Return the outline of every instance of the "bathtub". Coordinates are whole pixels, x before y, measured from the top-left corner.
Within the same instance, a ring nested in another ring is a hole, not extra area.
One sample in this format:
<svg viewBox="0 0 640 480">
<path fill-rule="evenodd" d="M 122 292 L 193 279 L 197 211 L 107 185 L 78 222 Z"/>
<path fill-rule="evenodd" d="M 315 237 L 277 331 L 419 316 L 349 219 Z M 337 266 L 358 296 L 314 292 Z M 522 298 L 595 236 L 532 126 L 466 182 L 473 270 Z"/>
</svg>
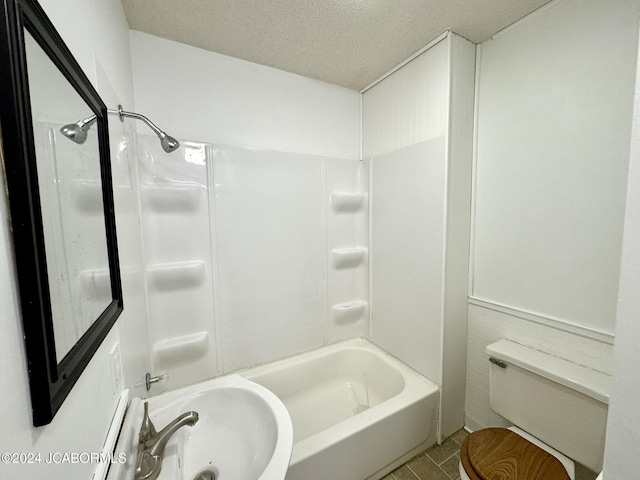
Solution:
<svg viewBox="0 0 640 480">
<path fill-rule="evenodd" d="M 286 480 L 313 480 L 317 479 L 348 480 L 375 480 L 382 477 L 421 450 L 436 443 L 437 408 L 439 391 L 436 385 L 365 339 L 353 339 L 266 365 L 239 372 L 242 376 L 271 390 L 285 405 L 292 419 L 294 435 L 294 446 Z"/>
</svg>

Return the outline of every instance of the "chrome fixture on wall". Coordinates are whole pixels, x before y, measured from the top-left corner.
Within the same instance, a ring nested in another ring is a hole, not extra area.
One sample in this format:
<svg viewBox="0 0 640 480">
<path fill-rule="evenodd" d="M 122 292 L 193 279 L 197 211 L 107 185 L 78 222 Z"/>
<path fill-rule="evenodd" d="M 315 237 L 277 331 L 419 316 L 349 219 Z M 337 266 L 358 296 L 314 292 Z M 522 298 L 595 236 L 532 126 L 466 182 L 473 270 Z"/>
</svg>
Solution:
<svg viewBox="0 0 640 480">
<path fill-rule="evenodd" d="M 179 142 L 173 137 L 160 130 L 156 125 L 143 115 L 133 112 L 124 111 L 120 104 L 117 110 L 108 109 L 107 112 L 111 114 L 117 114 L 122 122 L 127 117 L 141 120 L 151 128 L 160 140 L 163 150 L 168 153 L 172 152 L 180 146 Z M 81 144 L 85 142 L 87 138 L 87 132 L 96 121 L 97 116 L 93 115 L 80 121 L 63 126 L 60 131 L 63 135 L 76 143 Z"/>
<path fill-rule="evenodd" d="M 145 381 L 144 383 L 146 387 L 146 390 L 149 391 L 151 387 L 151 385 L 167 379 L 169 375 L 166 373 L 156 376 L 151 376 L 150 372 L 147 372 L 145 376 Z"/>
</svg>

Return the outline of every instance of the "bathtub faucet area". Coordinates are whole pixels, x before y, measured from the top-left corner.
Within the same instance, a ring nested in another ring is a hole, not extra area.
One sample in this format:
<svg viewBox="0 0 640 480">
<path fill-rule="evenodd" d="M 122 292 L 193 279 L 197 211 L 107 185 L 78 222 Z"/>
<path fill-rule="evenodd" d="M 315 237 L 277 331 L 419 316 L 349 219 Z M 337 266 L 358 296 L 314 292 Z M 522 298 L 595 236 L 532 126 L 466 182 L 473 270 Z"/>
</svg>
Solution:
<svg viewBox="0 0 640 480">
<path fill-rule="evenodd" d="M 198 422 L 199 417 L 197 412 L 191 411 L 184 413 L 172 421 L 159 432 L 157 432 L 148 414 L 148 403 L 144 402 L 144 415 L 139 435 L 138 452 L 135 471 L 135 480 L 155 480 L 160 473 L 164 456 L 164 451 L 167 443 L 172 436 L 176 432 L 185 425 L 192 426 Z"/>
</svg>

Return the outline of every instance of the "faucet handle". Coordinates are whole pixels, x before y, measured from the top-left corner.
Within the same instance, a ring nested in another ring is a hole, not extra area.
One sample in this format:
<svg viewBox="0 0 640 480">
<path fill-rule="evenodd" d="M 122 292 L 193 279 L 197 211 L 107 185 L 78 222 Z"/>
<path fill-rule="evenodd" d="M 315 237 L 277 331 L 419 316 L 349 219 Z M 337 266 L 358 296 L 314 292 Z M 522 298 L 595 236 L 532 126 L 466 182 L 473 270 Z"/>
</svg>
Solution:
<svg viewBox="0 0 640 480">
<path fill-rule="evenodd" d="M 157 435 L 157 432 L 151 420 L 148 413 L 148 402 L 144 402 L 144 408 L 143 419 L 141 427 L 139 434 L 139 443 L 144 443 Z"/>
</svg>

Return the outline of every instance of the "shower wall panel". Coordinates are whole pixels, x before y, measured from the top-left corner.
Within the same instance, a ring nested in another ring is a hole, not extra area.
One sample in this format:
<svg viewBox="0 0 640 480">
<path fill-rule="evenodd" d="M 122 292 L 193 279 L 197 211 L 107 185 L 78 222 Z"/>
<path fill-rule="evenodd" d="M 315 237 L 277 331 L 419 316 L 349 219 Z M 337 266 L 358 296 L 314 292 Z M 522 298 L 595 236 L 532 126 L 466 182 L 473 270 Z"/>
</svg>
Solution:
<svg viewBox="0 0 640 480">
<path fill-rule="evenodd" d="M 150 284 L 151 331 L 156 330 L 155 321 L 184 305 L 185 316 L 200 317 L 215 338 L 216 362 L 208 364 L 209 376 L 279 358 L 349 336 L 368 334 L 368 257 L 361 247 L 366 246 L 367 202 L 361 203 L 357 211 L 333 211 L 331 192 L 348 194 L 366 192 L 366 170 L 360 162 L 360 92 L 134 31 L 130 32 L 136 108 L 186 145 L 202 145 L 206 152 L 207 166 L 200 168 L 197 178 L 179 180 L 201 185 L 201 194 L 206 196 L 209 213 L 149 212 L 149 219 L 145 219 L 145 241 L 156 262 L 186 262 L 185 269 L 202 276 L 203 283 L 173 291 Z M 177 313 L 159 324 L 156 341 L 199 331 L 191 317 L 176 321 Z M 155 138 L 148 144 L 157 151 L 163 169 L 173 163 L 178 174 L 184 165 L 192 165 L 180 150 L 168 155 L 159 150 Z M 192 202 L 196 194 L 186 192 L 186 200 L 177 190 L 170 194 L 176 202 Z M 199 254 L 208 241 L 211 261 Z M 333 250 L 340 259 L 340 266 L 333 265 Z M 207 291 L 202 297 L 191 290 Z M 191 248 L 197 237 L 202 244 Z M 155 160 L 145 159 L 143 163 L 153 164 Z M 161 174 L 152 182 L 162 182 Z M 143 124 L 138 132 L 146 134 Z M 180 234 L 184 241 L 174 241 Z M 154 369 L 156 375 L 165 370 Z"/>
<path fill-rule="evenodd" d="M 180 149 L 168 155 L 162 152 L 155 137 L 141 137 L 140 169 L 147 282 L 149 290 L 149 332 L 154 375 L 169 375 L 154 388 L 153 393 L 251 366 L 279 359 L 346 338 L 369 335 L 368 307 L 367 202 L 367 169 L 363 162 L 307 155 L 183 141 Z M 363 199 L 356 209 L 336 209 L 332 199 L 336 194 Z"/>
<path fill-rule="evenodd" d="M 206 156 L 208 148 L 204 144 L 181 142 L 181 148 L 169 155 L 163 152 L 156 137 L 140 136 L 139 155 L 144 238 L 150 315 L 149 338 L 154 375 L 169 375 L 156 386 L 154 391 L 176 388 L 213 376 L 219 372 L 214 319 L 213 276 L 210 236 L 209 191 Z"/>
<path fill-rule="evenodd" d="M 224 358 L 224 371 L 231 371 L 301 352 L 324 344 L 324 322 L 326 303 L 325 259 L 326 243 L 324 174 L 325 164 L 323 157 L 231 147 L 215 146 L 212 150 L 215 191 L 215 236 L 219 278 L 221 342 Z"/>
<path fill-rule="evenodd" d="M 451 31 L 437 43 L 363 94 L 363 152 L 371 162 L 371 206 L 372 339 L 441 386 L 439 439 L 444 439 L 463 426 L 465 387 L 465 349 L 467 334 L 467 268 L 470 225 L 470 200 L 474 91 L 475 45 Z"/>
<path fill-rule="evenodd" d="M 372 339 L 379 345 L 433 381 L 441 384 L 442 330 L 442 315 L 445 209 L 445 138 L 440 137 L 372 158 L 372 184 L 374 188 L 372 207 L 372 300 L 373 316 Z"/>
</svg>

